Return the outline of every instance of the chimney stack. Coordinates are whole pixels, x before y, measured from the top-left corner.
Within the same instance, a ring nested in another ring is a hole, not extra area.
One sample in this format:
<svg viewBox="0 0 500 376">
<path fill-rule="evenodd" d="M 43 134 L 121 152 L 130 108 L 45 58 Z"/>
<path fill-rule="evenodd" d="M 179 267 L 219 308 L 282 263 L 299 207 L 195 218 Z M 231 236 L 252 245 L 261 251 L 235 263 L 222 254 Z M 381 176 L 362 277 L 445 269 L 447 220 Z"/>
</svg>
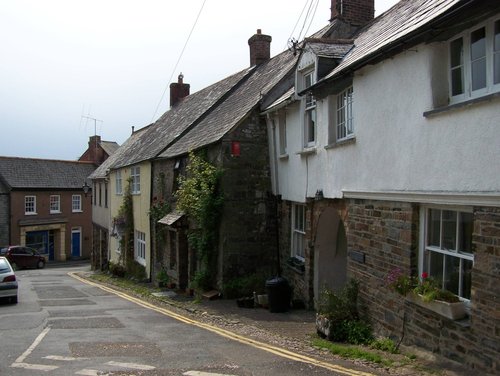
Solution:
<svg viewBox="0 0 500 376">
<path fill-rule="evenodd" d="M 258 65 L 270 59 L 270 45 L 272 40 L 272 36 L 261 34 L 261 29 L 257 29 L 257 33 L 252 36 L 248 41 L 248 44 L 250 48 L 250 66 Z"/>
<path fill-rule="evenodd" d="M 176 83 L 171 83 L 170 86 L 170 107 L 172 107 L 182 100 L 182 99 L 190 94 L 190 85 L 188 84 L 184 84 L 183 81 L 183 76 L 182 72 L 181 72 L 178 77 L 178 82 Z"/>
<path fill-rule="evenodd" d="M 358 26 L 362 26 L 371 21 L 374 17 L 374 0 L 331 0 L 331 17 L 330 22 L 337 18 L 347 22 L 352 25 Z"/>
</svg>

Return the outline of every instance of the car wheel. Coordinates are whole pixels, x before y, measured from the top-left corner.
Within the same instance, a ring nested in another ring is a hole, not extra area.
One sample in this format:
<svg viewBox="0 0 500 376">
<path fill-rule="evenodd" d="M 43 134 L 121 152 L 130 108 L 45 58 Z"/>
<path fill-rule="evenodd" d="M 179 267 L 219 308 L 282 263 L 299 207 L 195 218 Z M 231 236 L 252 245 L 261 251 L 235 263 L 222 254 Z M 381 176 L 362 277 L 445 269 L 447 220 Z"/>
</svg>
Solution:
<svg viewBox="0 0 500 376">
<path fill-rule="evenodd" d="M 44 262 L 40 260 L 39 262 L 38 260 L 37 267 L 39 269 L 44 268 L 45 263 Z"/>
</svg>

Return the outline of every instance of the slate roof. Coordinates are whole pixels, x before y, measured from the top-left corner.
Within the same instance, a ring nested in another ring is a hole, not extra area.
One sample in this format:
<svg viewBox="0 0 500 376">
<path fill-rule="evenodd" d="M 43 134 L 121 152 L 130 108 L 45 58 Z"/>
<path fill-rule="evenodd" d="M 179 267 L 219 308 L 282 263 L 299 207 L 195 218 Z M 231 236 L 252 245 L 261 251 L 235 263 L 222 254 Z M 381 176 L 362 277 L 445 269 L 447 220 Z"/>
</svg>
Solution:
<svg viewBox="0 0 500 376">
<path fill-rule="evenodd" d="M 246 118 L 249 112 L 253 110 L 260 102 L 260 100 L 294 68 L 298 58 L 289 51 L 285 51 L 266 62 L 256 66 L 255 71 L 245 80 L 221 103 L 217 106 L 195 127 L 175 143 L 158 156 L 168 158 L 183 154 L 218 141 L 228 132 Z"/>
<path fill-rule="evenodd" d="M 353 43 L 329 43 L 313 42 L 311 43 L 307 43 L 304 48 L 306 49 L 310 49 L 318 56 L 324 57 L 328 58 L 341 59 L 350 51 L 353 46 Z"/>
<path fill-rule="evenodd" d="M 12 189 L 81 189 L 86 179 L 97 166 L 89 162 L 37 159 L 10 157 L 0 157 L 0 178 Z"/>
<path fill-rule="evenodd" d="M 128 153 L 131 148 L 133 144 L 137 139 L 141 137 L 142 133 L 146 131 L 150 126 L 148 126 L 134 132 L 125 142 L 98 167 L 90 174 L 89 179 L 103 179 L 107 177 L 108 173 L 113 167 L 116 163 L 116 161 L 122 158 L 124 154 Z"/>
<path fill-rule="evenodd" d="M 445 13 L 462 0 L 402 0 L 387 11 L 375 19 L 360 31 L 356 36 L 354 42 L 354 48 L 348 53 L 343 61 L 331 72 L 318 82 L 315 86 L 334 77 L 341 75 L 343 71 L 350 69 L 354 66 L 362 63 L 393 46 L 410 36 L 421 28 Z"/>
<path fill-rule="evenodd" d="M 110 141 L 101 141 L 100 144 L 102 148 L 107 154 L 109 156 L 115 152 L 119 147 L 120 146 L 118 143 Z"/>
<path fill-rule="evenodd" d="M 113 160 L 112 168 L 119 168 L 135 164 L 155 157 L 172 142 L 178 138 L 185 132 L 219 101 L 245 77 L 252 72 L 253 68 L 247 68 L 199 91 L 189 95 L 183 99 L 160 117 L 156 122 L 152 124 L 137 137 L 134 138 L 134 142 L 127 142 L 119 149 L 120 153 Z"/>
</svg>

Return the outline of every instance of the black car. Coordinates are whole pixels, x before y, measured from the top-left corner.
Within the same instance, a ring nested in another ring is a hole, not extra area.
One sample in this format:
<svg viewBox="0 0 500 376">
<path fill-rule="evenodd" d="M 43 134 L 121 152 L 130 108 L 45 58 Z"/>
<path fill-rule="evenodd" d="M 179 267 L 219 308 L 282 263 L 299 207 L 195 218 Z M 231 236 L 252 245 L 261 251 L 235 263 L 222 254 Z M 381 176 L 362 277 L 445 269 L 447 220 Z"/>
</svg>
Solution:
<svg viewBox="0 0 500 376">
<path fill-rule="evenodd" d="M 42 268 L 45 266 L 46 260 L 44 256 L 39 254 L 35 249 L 29 247 L 21 246 L 11 246 L 0 249 L 0 255 L 6 257 L 9 261 L 11 265 L 14 269 L 25 268 Z"/>
</svg>

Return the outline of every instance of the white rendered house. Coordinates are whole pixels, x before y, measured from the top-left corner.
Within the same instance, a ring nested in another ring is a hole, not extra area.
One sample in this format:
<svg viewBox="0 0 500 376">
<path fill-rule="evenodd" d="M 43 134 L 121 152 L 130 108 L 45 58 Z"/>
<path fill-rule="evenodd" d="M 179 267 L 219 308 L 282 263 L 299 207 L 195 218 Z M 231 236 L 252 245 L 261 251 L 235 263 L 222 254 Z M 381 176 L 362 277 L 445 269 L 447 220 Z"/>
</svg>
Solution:
<svg viewBox="0 0 500 376">
<path fill-rule="evenodd" d="M 293 284 L 295 294 L 312 305 L 323 287 L 339 289 L 349 277 L 359 279 L 361 298 L 378 334 L 399 337 L 403 321 L 412 321 L 404 342 L 420 345 L 461 361 L 472 368 L 498 370 L 499 348 L 483 343 L 499 343 L 498 331 L 491 330 L 498 305 L 500 274 L 495 268 L 500 250 L 500 127 L 500 4 L 495 2 L 439 0 L 431 1 L 402 1 L 385 13 L 354 32 L 341 27 L 341 22 L 353 26 L 356 22 L 349 10 L 349 3 L 371 7 L 367 1 L 343 1 L 340 14 L 337 0 L 332 0 L 332 30 L 328 39 L 306 39 L 301 46 L 294 89 L 266 108 L 274 193 L 281 196 L 281 251 L 284 274 Z M 383 280 L 395 268 L 415 277 L 427 273 L 445 289 L 457 295 L 467 308 L 468 316 L 455 322 L 411 304 L 390 292 Z M 479 343 L 471 339 L 472 334 L 489 340 Z M 413 333 L 420 333 L 429 340 L 423 341 Z M 447 333 L 440 330 L 444 321 L 447 326 Z"/>
</svg>

